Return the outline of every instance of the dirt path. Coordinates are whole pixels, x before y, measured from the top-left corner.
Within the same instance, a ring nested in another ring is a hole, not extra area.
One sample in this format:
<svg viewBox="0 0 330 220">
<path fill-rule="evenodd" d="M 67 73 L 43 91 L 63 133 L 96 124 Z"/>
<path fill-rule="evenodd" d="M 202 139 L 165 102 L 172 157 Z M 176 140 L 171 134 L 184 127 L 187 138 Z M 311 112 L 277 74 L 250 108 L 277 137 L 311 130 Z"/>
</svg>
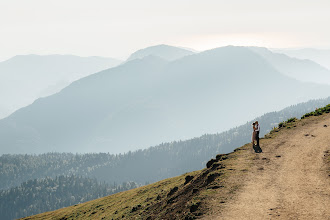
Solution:
<svg viewBox="0 0 330 220">
<path fill-rule="evenodd" d="M 247 176 L 243 187 L 237 193 L 231 201 L 227 203 L 225 207 L 216 219 L 313 219 L 330 219 L 330 178 L 325 171 L 324 154 L 325 150 L 330 150 L 330 116 L 326 115 L 308 123 L 308 124 L 281 134 L 268 144 L 262 146 L 264 152 L 255 155 L 255 164 Z"/>
</svg>

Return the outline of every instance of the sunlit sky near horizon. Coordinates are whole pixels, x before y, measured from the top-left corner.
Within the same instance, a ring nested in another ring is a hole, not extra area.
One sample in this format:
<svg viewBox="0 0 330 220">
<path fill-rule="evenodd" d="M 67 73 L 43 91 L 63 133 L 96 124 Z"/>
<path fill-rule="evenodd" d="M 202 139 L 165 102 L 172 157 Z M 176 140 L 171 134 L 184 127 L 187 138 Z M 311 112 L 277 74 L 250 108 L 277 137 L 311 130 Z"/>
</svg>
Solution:
<svg viewBox="0 0 330 220">
<path fill-rule="evenodd" d="M 311 48 L 330 49 L 330 0 L 292 0 L 288 1 L 280 0 L 233 0 L 229 1 L 219 0 L 168 0 L 164 1 L 154 0 L 123 0 L 119 1 L 107 0 L 28 0 L 0 0 L 0 61 L 21 54 L 70 54 L 82 56 L 101 56 L 125 59 L 136 50 L 158 44 L 165 44 L 190 48 L 200 51 L 227 45 L 260 46 L 272 48 Z"/>
</svg>

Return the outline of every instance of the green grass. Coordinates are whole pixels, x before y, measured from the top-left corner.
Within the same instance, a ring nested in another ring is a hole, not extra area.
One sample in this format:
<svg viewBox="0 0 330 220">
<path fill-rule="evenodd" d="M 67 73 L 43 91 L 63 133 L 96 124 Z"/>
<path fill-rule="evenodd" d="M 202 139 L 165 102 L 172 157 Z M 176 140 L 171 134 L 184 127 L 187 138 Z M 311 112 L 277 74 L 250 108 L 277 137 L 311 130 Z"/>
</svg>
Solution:
<svg viewBox="0 0 330 220">
<path fill-rule="evenodd" d="M 301 119 L 303 119 L 313 116 L 317 116 L 321 115 L 325 113 L 330 113 L 330 104 L 328 104 L 328 105 L 322 108 L 319 108 L 312 112 L 306 114 L 301 117 Z"/>
</svg>

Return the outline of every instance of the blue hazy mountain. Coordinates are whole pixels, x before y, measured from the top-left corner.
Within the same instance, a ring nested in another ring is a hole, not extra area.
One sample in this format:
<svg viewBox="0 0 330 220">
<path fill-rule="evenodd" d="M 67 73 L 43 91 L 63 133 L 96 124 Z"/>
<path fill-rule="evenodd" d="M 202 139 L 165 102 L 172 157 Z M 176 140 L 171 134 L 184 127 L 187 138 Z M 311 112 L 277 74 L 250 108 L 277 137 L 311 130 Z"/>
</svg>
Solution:
<svg viewBox="0 0 330 220">
<path fill-rule="evenodd" d="M 280 109 L 290 105 L 315 98 L 327 97 L 330 93 L 330 86 L 301 82 L 287 76 L 279 71 L 262 56 L 248 48 L 229 46 L 215 49 L 187 56 L 171 62 L 155 56 L 148 56 L 142 59 L 135 59 L 119 66 L 99 72 L 76 81 L 58 93 L 48 97 L 38 99 L 32 104 L 17 111 L 8 117 L 0 121 L 0 153 L 38 153 L 54 151 L 61 152 L 105 152 L 118 153 L 147 147 L 168 141 L 191 138 L 206 133 L 214 133 L 223 131 L 245 122 L 264 113 Z"/>
<path fill-rule="evenodd" d="M 250 49 L 259 54 L 271 64 L 279 71 L 284 74 L 288 76 L 304 82 L 311 82 L 325 84 L 330 84 L 330 70 L 311 60 L 304 59 L 304 60 L 291 57 L 284 54 L 278 53 L 274 53 L 269 50 L 265 48 L 259 47 L 250 47 Z"/>
<path fill-rule="evenodd" d="M 196 53 L 191 50 L 181 48 L 162 44 L 163 45 L 158 45 L 145 48 L 137 51 L 132 54 L 126 61 L 130 61 L 136 59 L 141 59 L 148 56 L 157 56 L 165 60 L 170 61 L 171 61 L 182 58 L 182 57 L 194 54 L 194 53 Z"/>
<path fill-rule="evenodd" d="M 74 81 L 91 74 L 118 65 L 121 61 L 112 58 L 94 57 L 81 57 L 69 55 L 49 55 L 45 56 L 35 55 L 19 55 L 0 63 L 0 119 L 8 115 L 18 109 L 32 103 L 36 98 L 47 96 L 56 93 Z"/>
<path fill-rule="evenodd" d="M 301 49 L 274 49 L 273 51 L 278 53 L 282 53 L 288 55 L 288 56 L 300 59 L 306 59 L 314 61 L 330 70 L 330 49 L 322 49 L 308 48 L 305 48 Z"/>
</svg>

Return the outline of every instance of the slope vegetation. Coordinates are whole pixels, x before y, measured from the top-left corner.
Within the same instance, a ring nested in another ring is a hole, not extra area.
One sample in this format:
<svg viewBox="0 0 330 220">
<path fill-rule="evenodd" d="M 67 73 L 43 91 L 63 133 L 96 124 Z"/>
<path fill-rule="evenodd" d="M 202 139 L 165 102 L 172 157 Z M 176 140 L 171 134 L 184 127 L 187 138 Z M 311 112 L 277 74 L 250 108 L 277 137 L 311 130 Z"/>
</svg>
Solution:
<svg viewBox="0 0 330 220">
<path fill-rule="evenodd" d="M 330 138 L 328 134 L 330 127 L 330 105 L 304 116 L 302 120 L 291 119 L 271 131 L 261 142 L 262 153 L 255 153 L 252 149 L 251 144 L 247 144 L 226 155 L 218 155 L 207 163 L 207 168 L 180 176 L 168 179 L 152 184 L 85 203 L 54 211 L 33 216 L 26 219 L 151 219 L 192 219 L 196 218 L 217 219 L 266 219 L 270 218 L 287 219 L 325 219 L 330 216 L 330 211 L 327 207 L 330 203 L 330 186 L 329 182 L 330 170 L 330 150 L 329 146 Z"/>
</svg>

